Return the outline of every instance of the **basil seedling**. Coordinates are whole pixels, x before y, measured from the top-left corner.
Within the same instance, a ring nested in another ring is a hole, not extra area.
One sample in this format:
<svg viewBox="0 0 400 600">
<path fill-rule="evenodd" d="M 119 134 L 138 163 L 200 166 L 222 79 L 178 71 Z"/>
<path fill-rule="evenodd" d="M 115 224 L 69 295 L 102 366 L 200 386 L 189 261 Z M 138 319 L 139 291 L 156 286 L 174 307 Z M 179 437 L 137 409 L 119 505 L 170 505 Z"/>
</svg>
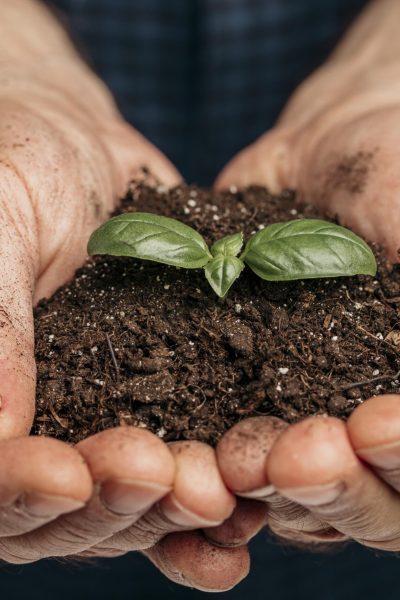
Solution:
<svg viewBox="0 0 400 600">
<path fill-rule="evenodd" d="M 174 219 L 147 213 L 125 213 L 109 220 L 93 233 L 88 244 L 89 255 L 104 254 L 137 258 L 188 269 L 204 268 L 207 280 L 217 295 L 223 299 L 246 265 L 252 269 L 260 278 L 270 281 L 285 281 L 302 279 L 350 276 L 360 274 L 375 275 L 377 268 L 375 257 L 367 244 L 348 229 L 326 221 L 314 219 L 302 219 L 270 225 L 250 237 L 242 253 L 243 234 L 239 233 L 227 236 L 218 241 L 209 249 L 203 237 L 192 228 Z"/>
</svg>

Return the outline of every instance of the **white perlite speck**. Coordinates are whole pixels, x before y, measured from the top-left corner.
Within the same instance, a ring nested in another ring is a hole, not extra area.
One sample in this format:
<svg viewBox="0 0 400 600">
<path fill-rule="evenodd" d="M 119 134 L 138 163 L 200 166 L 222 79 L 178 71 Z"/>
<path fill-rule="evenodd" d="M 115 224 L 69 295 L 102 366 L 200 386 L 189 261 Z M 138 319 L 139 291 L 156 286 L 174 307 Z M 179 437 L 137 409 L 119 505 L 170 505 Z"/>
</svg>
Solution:
<svg viewBox="0 0 400 600">
<path fill-rule="evenodd" d="M 283 375 L 285 375 L 289 372 L 289 368 L 285 367 L 282 367 L 278 369 L 279 373 Z"/>
</svg>

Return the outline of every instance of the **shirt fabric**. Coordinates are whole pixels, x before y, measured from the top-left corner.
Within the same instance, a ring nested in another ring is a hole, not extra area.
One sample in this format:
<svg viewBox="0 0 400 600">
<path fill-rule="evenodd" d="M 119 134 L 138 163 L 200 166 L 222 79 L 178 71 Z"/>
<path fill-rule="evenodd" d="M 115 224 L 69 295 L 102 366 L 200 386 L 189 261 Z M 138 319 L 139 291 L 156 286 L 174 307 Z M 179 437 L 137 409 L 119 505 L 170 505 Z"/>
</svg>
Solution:
<svg viewBox="0 0 400 600">
<path fill-rule="evenodd" d="M 209 184 L 230 157 L 271 127 L 291 92 L 307 75 L 325 59 L 349 23 L 365 4 L 367 0 L 48 0 L 62 11 L 84 54 L 112 90 L 124 116 L 148 138 L 167 154 L 190 182 Z"/>
</svg>

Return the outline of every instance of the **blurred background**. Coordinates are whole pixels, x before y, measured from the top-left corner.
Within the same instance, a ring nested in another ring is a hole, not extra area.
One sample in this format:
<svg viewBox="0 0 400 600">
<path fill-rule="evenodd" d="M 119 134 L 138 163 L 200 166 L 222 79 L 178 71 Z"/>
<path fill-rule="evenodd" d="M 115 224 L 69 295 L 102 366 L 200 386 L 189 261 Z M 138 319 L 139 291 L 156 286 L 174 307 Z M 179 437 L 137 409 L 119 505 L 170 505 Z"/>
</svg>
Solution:
<svg viewBox="0 0 400 600">
<path fill-rule="evenodd" d="M 292 91 L 319 65 L 325 60 L 345 30 L 368 0 L 46 0 L 57 11 L 84 57 L 107 83 L 113 92 L 124 116 L 171 159 L 188 182 L 209 186 L 226 162 L 238 151 L 250 143 L 272 126 Z"/>
</svg>

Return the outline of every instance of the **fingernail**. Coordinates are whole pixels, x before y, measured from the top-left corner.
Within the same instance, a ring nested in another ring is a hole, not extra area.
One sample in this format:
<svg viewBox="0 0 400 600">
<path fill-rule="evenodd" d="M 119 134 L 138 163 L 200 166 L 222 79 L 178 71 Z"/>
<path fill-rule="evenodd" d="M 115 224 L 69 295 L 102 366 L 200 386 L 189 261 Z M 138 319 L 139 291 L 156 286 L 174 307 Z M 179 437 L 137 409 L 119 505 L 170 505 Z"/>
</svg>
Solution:
<svg viewBox="0 0 400 600">
<path fill-rule="evenodd" d="M 244 498 L 255 499 L 266 499 L 276 493 L 276 490 L 274 486 L 270 484 L 270 485 L 250 491 L 246 492 L 236 492 L 236 496 L 237 495 Z"/>
<path fill-rule="evenodd" d="M 56 496 L 39 493 L 30 493 L 21 500 L 21 508 L 31 515 L 35 517 L 49 518 L 72 512 L 80 509 L 84 506 L 84 502 L 63 496 Z"/>
<path fill-rule="evenodd" d="M 312 506 L 319 506 L 333 502 L 341 495 L 345 488 L 344 482 L 335 482 L 316 486 L 311 486 L 291 488 L 279 488 L 280 493 L 287 498 L 301 504 Z"/>
<path fill-rule="evenodd" d="M 386 469 L 397 469 L 400 465 L 400 445 L 397 441 L 393 443 L 374 447 L 357 449 L 357 455 L 364 459 L 369 463 L 379 468 Z"/>
<path fill-rule="evenodd" d="M 113 512 L 123 515 L 133 515 L 149 508 L 164 496 L 170 491 L 170 487 L 150 482 L 146 482 L 130 480 L 117 480 L 103 483 L 101 490 L 101 498 L 105 506 Z"/>
<path fill-rule="evenodd" d="M 169 521 L 179 526 L 196 528 L 201 527 L 212 527 L 220 525 L 220 521 L 214 521 L 208 520 L 186 508 L 178 501 L 173 493 L 171 493 L 166 497 L 164 498 L 161 504 L 161 508 L 163 513 Z"/>
</svg>

